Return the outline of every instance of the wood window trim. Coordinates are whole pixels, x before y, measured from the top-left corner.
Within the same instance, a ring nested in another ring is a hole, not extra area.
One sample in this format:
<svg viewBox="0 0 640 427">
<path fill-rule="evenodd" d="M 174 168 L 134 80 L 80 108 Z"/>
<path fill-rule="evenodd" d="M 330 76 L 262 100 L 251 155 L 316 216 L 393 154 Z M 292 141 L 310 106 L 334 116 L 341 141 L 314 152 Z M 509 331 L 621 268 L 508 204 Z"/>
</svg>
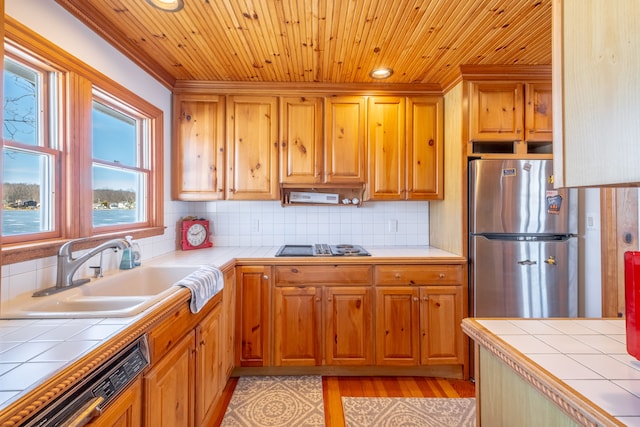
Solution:
<svg viewBox="0 0 640 427">
<path fill-rule="evenodd" d="M 638 188 L 602 188 L 600 192 L 601 216 L 601 242 L 602 264 L 601 268 L 602 292 L 602 317 L 623 317 L 625 312 L 624 252 L 630 250 L 638 250 Z M 631 241 L 627 243 L 625 239 L 625 234 L 630 234 Z"/>
<path fill-rule="evenodd" d="M 138 110 L 151 121 L 150 137 L 154 140 L 149 153 L 152 166 L 148 187 L 150 203 L 147 208 L 148 226 L 141 228 L 139 224 L 135 227 L 104 232 L 98 235 L 93 235 L 90 230 L 80 228 L 80 223 L 91 224 L 85 219 L 79 222 L 71 207 L 87 202 L 78 195 L 92 193 L 70 188 L 70 182 L 91 182 L 91 178 L 81 177 L 74 164 L 79 164 L 76 156 L 83 155 L 75 150 L 67 150 L 62 155 L 71 157 L 62 162 L 60 172 L 65 176 L 61 190 L 64 207 L 60 219 L 61 237 L 33 242 L 2 244 L 1 253 L 2 264 L 11 264 L 55 255 L 60 246 L 69 239 L 85 238 L 87 242 L 74 246 L 79 249 L 88 248 L 111 238 L 131 235 L 138 239 L 164 234 L 164 194 L 163 179 L 164 145 L 163 130 L 164 116 L 161 110 L 73 56 L 5 14 L 5 43 L 10 43 L 30 52 L 45 63 L 54 64 L 56 69 L 63 69 L 68 79 L 70 98 L 67 102 L 76 107 L 78 101 L 84 108 L 64 108 L 70 116 L 68 122 L 77 123 L 76 128 L 63 129 L 63 138 L 66 144 L 72 144 L 81 138 L 85 141 L 90 140 L 91 136 L 90 124 L 93 86 L 110 94 Z"/>
</svg>

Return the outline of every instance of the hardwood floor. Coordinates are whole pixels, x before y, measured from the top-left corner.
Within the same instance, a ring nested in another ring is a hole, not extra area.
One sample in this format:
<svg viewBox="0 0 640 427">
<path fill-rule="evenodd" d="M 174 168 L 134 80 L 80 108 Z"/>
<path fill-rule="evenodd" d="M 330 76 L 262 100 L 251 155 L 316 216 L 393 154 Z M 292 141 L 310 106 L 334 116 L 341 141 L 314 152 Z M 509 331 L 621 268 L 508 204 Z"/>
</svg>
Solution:
<svg viewBox="0 0 640 427">
<path fill-rule="evenodd" d="M 451 379 L 420 377 L 342 377 L 328 376 L 323 378 L 323 390 L 326 427 L 344 427 L 344 419 L 341 400 L 341 396 L 363 397 L 475 397 L 475 385 L 468 381 Z M 231 378 L 224 389 L 220 404 L 211 426 L 219 426 L 239 378 Z"/>
</svg>

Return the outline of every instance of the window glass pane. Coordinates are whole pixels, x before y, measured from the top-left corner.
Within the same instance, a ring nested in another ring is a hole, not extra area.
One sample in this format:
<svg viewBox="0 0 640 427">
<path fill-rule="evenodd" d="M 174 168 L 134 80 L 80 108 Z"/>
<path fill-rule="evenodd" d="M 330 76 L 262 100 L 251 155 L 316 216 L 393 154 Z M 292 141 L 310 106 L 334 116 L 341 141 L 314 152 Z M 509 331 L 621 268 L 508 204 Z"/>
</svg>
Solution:
<svg viewBox="0 0 640 427">
<path fill-rule="evenodd" d="M 146 185 L 146 177 L 144 173 L 93 164 L 93 226 L 97 227 L 144 222 L 146 218 L 144 195 L 144 189 Z"/>
<path fill-rule="evenodd" d="M 137 122 L 135 119 L 100 103 L 94 101 L 92 114 L 93 124 L 93 158 L 108 162 L 118 163 L 128 166 L 137 166 L 137 145 L 138 141 L 136 128 Z"/>
<path fill-rule="evenodd" d="M 5 59 L 4 82 L 4 122 L 3 135 L 5 139 L 26 144 L 39 145 L 38 124 L 39 111 L 38 104 L 38 89 L 39 73 L 9 59 Z"/>
<path fill-rule="evenodd" d="M 53 182 L 51 169 L 52 157 L 48 155 L 24 151 L 5 147 L 3 151 L 3 194 L 2 235 L 7 236 L 53 231 L 53 202 L 51 184 Z"/>
</svg>

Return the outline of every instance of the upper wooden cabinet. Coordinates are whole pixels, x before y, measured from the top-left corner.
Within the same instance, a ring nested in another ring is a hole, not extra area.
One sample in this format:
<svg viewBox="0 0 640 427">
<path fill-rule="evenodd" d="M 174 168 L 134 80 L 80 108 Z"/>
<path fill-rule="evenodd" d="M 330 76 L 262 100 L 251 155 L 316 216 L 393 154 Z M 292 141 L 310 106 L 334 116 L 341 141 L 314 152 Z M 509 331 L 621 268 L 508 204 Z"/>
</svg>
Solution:
<svg viewBox="0 0 640 427">
<path fill-rule="evenodd" d="M 553 88 L 562 88 L 553 92 L 554 119 L 554 163 L 556 186 L 565 187 L 590 186 L 631 186 L 640 183 L 638 144 L 640 137 L 640 122 L 637 117 L 640 97 L 640 55 L 640 26 L 637 18 L 640 14 L 640 3 L 636 0 L 618 0 L 614 2 L 569 0 L 553 0 Z"/>
<path fill-rule="evenodd" d="M 423 200 L 443 198 L 443 149 L 442 144 L 443 108 L 442 97 L 398 97 L 383 96 L 368 98 L 368 150 L 369 154 L 368 195 L 370 200 Z"/>
<path fill-rule="evenodd" d="M 369 97 L 368 102 L 368 183 L 369 199 L 374 200 L 397 200 L 404 199 L 406 188 L 406 168 L 405 133 L 406 129 L 405 118 L 406 102 L 404 97 L 379 96 L 381 97 Z"/>
<path fill-rule="evenodd" d="M 280 182 L 290 184 L 322 183 L 324 179 L 323 156 L 323 122 L 322 109 L 323 99 L 319 97 L 285 97 L 281 98 L 280 153 Z"/>
<path fill-rule="evenodd" d="M 279 195 L 277 160 L 278 98 L 274 96 L 228 96 L 227 103 L 227 182 L 226 198 L 240 200 L 277 200 Z"/>
<path fill-rule="evenodd" d="M 325 182 L 339 184 L 355 184 L 364 183 L 366 179 L 366 102 L 364 96 L 336 96 L 325 98 L 325 144 L 324 148 Z"/>
<path fill-rule="evenodd" d="M 174 199 L 183 200 L 214 200 L 224 198 L 224 109 L 225 101 L 224 96 L 210 95 L 183 94 L 174 96 L 174 137 L 172 159 L 173 164 L 172 177 L 172 195 Z"/>
<path fill-rule="evenodd" d="M 469 107 L 469 139 L 473 141 L 521 141 L 524 137 L 524 103 L 523 84 L 515 82 L 479 82 L 471 84 Z"/>
<path fill-rule="evenodd" d="M 550 80 L 538 79 L 527 80 L 524 76 L 523 80 L 513 81 L 486 80 L 469 82 L 469 123 L 468 127 L 469 155 L 496 154 L 504 154 L 522 157 L 537 155 L 551 157 L 552 147 L 552 93 Z"/>
<path fill-rule="evenodd" d="M 407 129 L 406 133 L 407 173 L 406 181 L 407 185 L 406 199 L 411 200 L 444 199 L 444 169 L 443 124 L 443 97 L 408 97 L 407 102 Z"/>
</svg>

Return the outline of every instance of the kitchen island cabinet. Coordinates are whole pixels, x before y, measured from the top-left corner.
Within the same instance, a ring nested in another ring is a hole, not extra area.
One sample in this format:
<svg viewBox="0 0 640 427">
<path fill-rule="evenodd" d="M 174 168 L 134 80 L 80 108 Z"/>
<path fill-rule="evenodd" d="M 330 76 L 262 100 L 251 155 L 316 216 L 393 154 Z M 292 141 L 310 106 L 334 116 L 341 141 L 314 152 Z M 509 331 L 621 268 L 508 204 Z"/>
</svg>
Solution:
<svg viewBox="0 0 640 427">
<path fill-rule="evenodd" d="M 640 401 L 635 384 L 640 380 L 640 364 L 626 352 L 624 319 L 476 319 L 468 318 L 463 321 L 463 330 L 475 342 L 476 356 L 475 370 L 478 426 L 493 426 L 606 426 L 640 425 Z"/>
</svg>

